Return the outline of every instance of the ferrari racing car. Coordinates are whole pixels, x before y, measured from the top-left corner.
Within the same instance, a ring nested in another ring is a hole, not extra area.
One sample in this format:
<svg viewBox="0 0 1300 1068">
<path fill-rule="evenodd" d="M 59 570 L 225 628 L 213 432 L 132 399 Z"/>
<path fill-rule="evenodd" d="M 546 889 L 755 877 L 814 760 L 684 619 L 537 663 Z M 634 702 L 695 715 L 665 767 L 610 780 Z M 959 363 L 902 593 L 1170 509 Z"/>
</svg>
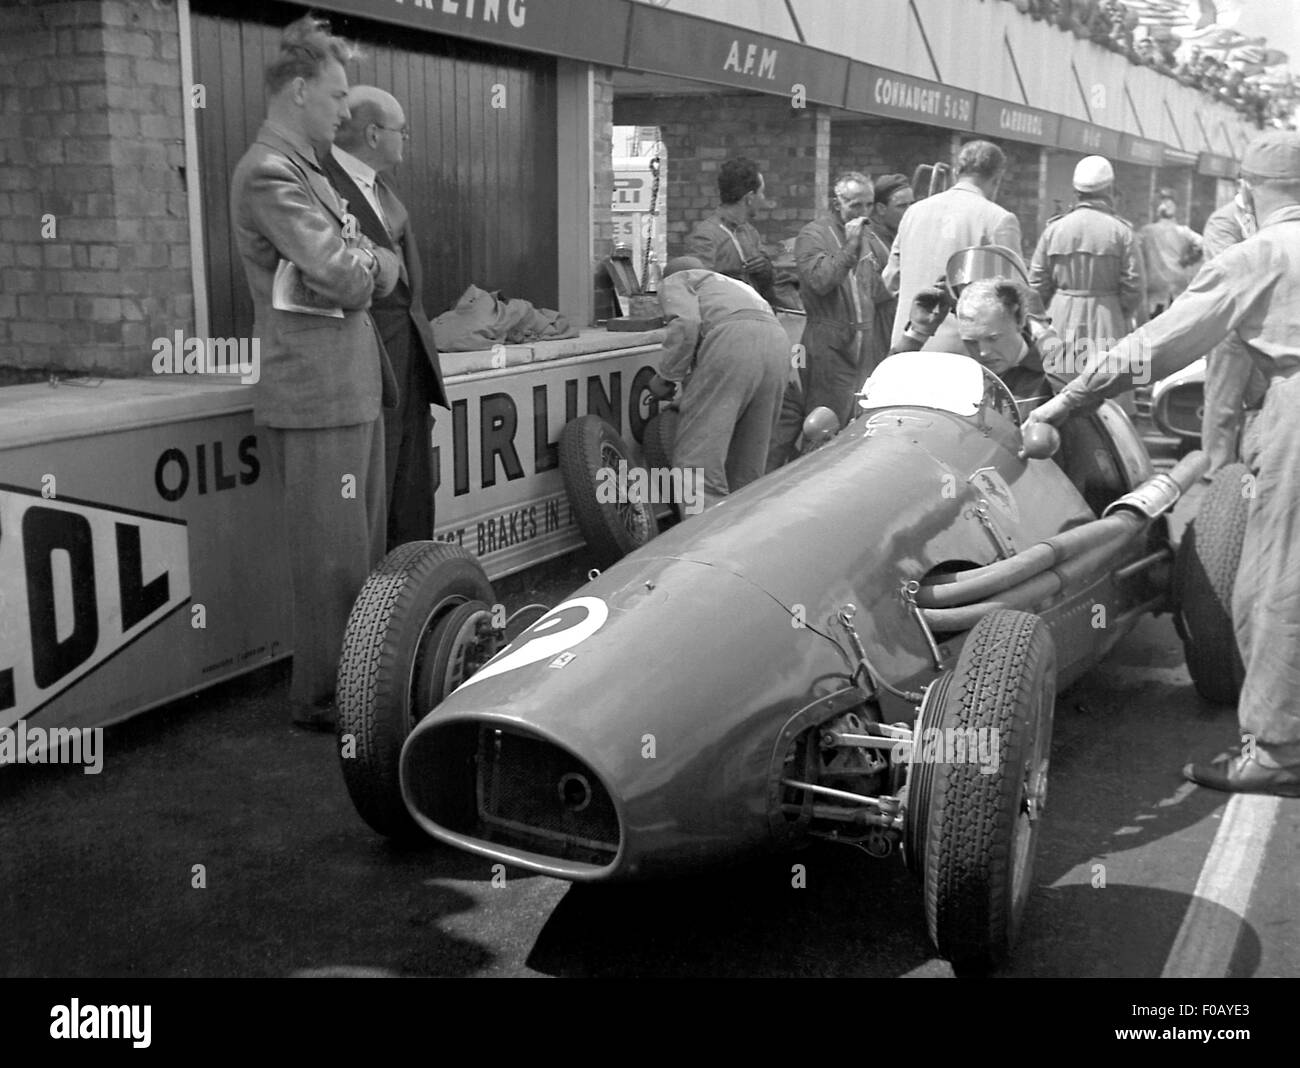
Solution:
<svg viewBox="0 0 1300 1068">
<path fill-rule="evenodd" d="M 1011 951 L 1032 887 L 1035 846 L 1046 811 L 1055 694 L 1098 663 L 1144 614 L 1172 610 L 1174 558 L 1164 517 L 1205 468 L 1199 452 L 1159 475 L 1129 419 L 1112 403 L 1068 420 L 1059 435 L 1040 424 L 1027 434 L 1016 401 L 999 378 L 967 356 L 920 351 L 887 358 L 863 387 L 861 414 L 832 440 L 636 548 L 526 627 L 512 624 L 475 559 L 457 546 L 412 542 L 392 551 L 361 591 L 350 620 L 339 670 L 340 752 L 346 786 L 362 818 L 383 835 L 421 833 L 486 858 L 562 879 L 587 882 L 665 878 L 763 850 L 793 850 L 816 839 L 849 845 L 879 859 L 898 853 L 922 884 L 929 933 L 940 953 L 962 968 L 989 969 Z M 1232 637 L 1219 579 L 1230 553 L 1208 533 L 1179 568 L 1188 655 Z"/>
</svg>

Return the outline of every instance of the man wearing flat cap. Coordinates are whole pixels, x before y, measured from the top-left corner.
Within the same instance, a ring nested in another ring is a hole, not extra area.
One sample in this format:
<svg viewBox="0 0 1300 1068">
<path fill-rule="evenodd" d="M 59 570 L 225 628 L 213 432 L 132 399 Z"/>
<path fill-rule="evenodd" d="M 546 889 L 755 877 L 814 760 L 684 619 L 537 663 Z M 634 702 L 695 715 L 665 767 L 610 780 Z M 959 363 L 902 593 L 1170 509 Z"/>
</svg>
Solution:
<svg viewBox="0 0 1300 1068">
<path fill-rule="evenodd" d="M 1074 169 L 1073 184 L 1078 200 L 1071 210 L 1048 221 L 1030 263 L 1029 282 L 1042 299 L 1057 335 L 1062 339 L 1066 366 L 1048 369 L 1068 379 L 1088 354 L 1107 348 L 1129 332 L 1133 316 L 1141 315 L 1142 295 L 1140 252 L 1137 238 L 1131 226 L 1115 214 L 1113 203 L 1114 170 L 1108 160 L 1100 156 L 1087 156 Z"/>
<path fill-rule="evenodd" d="M 1148 360 L 1157 379 L 1192 362 L 1232 335 L 1242 344 L 1218 354 L 1229 359 L 1248 359 L 1266 373 L 1269 383 L 1261 411 L 1243 442 L 1242 457 L 1251 473 L 1248 519 L 1230 607 L 1245 674 L 1237 710 L 1244 742 L 1239 753 L 1214 762 L 1186 765 L 1183 775 L 1193 782 L 1219 790 L 1300 797 L 1300 570 L 1295 559 L 1300 528 L 1300 348 L 1300 132 L 1269 131 L 1247 146 L 1241 165 L 1243 198 L 1259 223 L 1257 232 L 1204 264 L 1185 292 L 1161 315 L 1105 353 L 1096 355 L 1066 389 L 1029 415 L 1029 421 L 1057 422 L 1082 404 L 1126 389 L 1126 367 L 1138 360 Z"/>
</svg>

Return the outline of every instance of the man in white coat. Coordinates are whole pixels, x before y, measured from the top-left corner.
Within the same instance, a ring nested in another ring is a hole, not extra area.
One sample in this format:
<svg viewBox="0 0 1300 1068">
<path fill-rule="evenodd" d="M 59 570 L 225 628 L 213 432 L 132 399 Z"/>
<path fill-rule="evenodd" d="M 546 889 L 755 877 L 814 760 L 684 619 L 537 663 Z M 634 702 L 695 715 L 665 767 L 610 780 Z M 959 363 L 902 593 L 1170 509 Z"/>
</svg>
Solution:
<svg viewBox="0 0 1300 1068">
<path fill-rule="evenodd" d="M 956 183 L 947 190 L 914 203 L 903 215 L 883 278 L 886 286 L 899 297 L 890 345 L 899 347 L 916 292 L 932 286 L 945 270 L 949 257 L 960 249 L 981 245 L 1001 245 L 1011 250 L 1023 271 L 1021 228 L 1015 215 L 993 202 L 1006 169 L 1005 154 L 992 142 L 978 140 L 965 143 L 959 151 Z M 943 351 L 960 351 L 960 337 L 953 319 L 949 317 L 926 347 Z"/>
</svg>

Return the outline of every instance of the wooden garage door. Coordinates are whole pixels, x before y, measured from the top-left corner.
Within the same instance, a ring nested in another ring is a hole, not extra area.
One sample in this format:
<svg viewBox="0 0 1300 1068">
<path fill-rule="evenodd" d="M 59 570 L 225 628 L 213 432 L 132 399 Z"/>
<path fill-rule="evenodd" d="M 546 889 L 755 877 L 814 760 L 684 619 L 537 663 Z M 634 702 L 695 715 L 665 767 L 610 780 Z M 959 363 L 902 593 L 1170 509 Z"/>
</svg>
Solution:
<svg viewBox="0 0 1300 1068">
<path fill-rule="evenodd" d="M 432 317 L 449 308 L 470 282 L 554 308 L 557 300 L 555 64 L 554 60 L 342 16 L 331 16 L 332 30 L 360 43 L 365 56 L 348 68 L 350 82 L 374 84 L 394 94 L 404 106 L 411 134 L 404 161 L 392 182 L 411 213 L 425 268 L 425 308 Z M 192 23 L 196 82 L 206 86 L 206 107 L 197 111 L 211 331 L 214 336 L 247 336 L 252 330 L 252 304 L 229 225 L 229 178 L 265 116 L 263 70 L 276 51 L 280 30 L 307 10 L 291 4 L 258 4 L 255 15 L 236 11 L 235 3 L 196 3 Z M 492 108 L 494 86 L 503 86 L 508 107 Z"/>
</svg>

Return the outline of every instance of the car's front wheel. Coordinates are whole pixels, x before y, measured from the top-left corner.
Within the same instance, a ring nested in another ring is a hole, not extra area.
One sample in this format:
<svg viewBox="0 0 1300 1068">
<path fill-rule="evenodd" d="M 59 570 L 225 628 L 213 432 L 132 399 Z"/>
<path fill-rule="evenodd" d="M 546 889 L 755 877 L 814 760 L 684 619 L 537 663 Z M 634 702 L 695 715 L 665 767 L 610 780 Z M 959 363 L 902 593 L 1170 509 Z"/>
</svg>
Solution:
<svg viewBox="0 0 1300 1068">
<path fill-rule="evenodd" d="M 922 876 L 928 931 L 940 953 L 960 970 L 986 970 L 1002 962 L 1015 942 L 1032 885 L 1032 867 L 1045 804 L 1056 681 L 1056 653 L 1049 629 L 1037 615 L 1000 609 L 981 619 L 968 635 L 954 669 L 938 679 L 927 693 L 918 722 L 909 777 L 906 843 L 910 865 Z"/>
<path fill-rule="evenodd" d="M 1186 663 L 1198 694 L 1211 703 L 1230 705 L 1237 702 L 1245 672 L 1236 638 L 1231 608 L 1235 583 L 1243 545 L 1253 483 L 1244 464 L 1227 465 L 1216 472 L 1199 505 L 1195 519 L 1188 526 L 1179 545 L 1174 570 L 1175 624 L 1183 643 Z"/>
<path fill-rule="evenodd" d="M 353 606 L 346 630 L 337 679 L 338 733 L 341 764 L 346 787 L 358 813 L 376 832 L 393 837 L 414 833 L 415 827 L 401 797 L 398 764 L 403 743 L 418 722 L 501 647 L 501 637 L 492 627 L 493 589 L 477 560 L 462 547 L 425 540 L 403 544 L 388 554 L 367 580 Z"/>
</svg>

